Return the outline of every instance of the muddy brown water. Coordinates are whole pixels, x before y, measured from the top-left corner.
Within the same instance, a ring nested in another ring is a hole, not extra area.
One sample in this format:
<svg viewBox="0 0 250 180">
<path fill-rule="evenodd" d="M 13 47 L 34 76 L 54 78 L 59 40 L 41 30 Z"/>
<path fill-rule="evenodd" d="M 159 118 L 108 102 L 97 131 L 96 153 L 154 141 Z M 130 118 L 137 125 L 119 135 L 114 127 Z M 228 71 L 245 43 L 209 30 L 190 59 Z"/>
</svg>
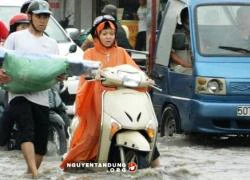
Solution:
<svg viewBox="0 0 250 180">
<path fill-rule="evenodd" d="M 242 137 L 219 138 L 193 137 L 182 135 L 177 135 L 173 137 L 164 137 L 158 138 L 158 145 L 161 155 L 161 167 L 154 169 L 146 169 L 138 171 L 134 173 L 125 172 L 127 173 L 96 172 L 80 173 L 64 173 L 59 167 L 61 157 L 50 155 L 51 156 L 46 156 L 40 169 L 38 179 L 68 179 L 72 180 L 77 179 L 98 179 L 102 180 L 117 179 L 138 179 L 149 180 L 160 179 L 181 180 L 185 179 L 192 180 L 234 180 L 249 179 L 250 175 L 250 138 Z M 31 179 L 29 175 L 25 174 L 26 166 L 20 151 L 6 151 L 4 147 L 0 147 L 0 179 L 17 180 Z"/>
</svg>

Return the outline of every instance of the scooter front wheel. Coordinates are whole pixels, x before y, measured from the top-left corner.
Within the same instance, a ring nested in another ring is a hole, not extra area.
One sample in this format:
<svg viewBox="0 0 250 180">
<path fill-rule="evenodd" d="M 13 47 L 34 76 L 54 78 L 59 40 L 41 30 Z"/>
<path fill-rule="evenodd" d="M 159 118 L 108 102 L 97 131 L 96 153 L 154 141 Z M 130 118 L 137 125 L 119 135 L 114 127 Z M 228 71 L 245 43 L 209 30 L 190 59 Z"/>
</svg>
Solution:
<svg viewBox="0 0 250 180">
<path fill-rule="evenodd" d="M 120 147 L 120 151 L 121 161 L 123 161 L 122 153 L 124 153 L 124 162 L 121 162 L 126 164 L 128 165 L 130 163 L 136 163 L 138 167 L 138 169 L 142 169 L 147 168 L 149 167 L 149 163 L 147 159 L 147 153 L 145 152 L 137 151 L 133 149 L 126 148 Z"/>
</svg>

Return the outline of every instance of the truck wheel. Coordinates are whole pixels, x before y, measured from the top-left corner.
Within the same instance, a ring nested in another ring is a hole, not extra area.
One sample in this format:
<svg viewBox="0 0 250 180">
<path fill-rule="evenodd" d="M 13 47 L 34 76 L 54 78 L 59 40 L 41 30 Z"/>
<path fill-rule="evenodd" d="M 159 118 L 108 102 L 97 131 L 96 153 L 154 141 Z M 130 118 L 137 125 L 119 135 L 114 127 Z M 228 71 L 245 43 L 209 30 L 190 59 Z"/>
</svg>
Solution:
<svg viewBox="0 0 250 180">
<path fill-rule="evenodd" d="M 58 125 L 52 124 L 51 124 L 49 128 L 48 142 L 47 149 L 47 154 L 50 155 L 63 155 L 67 150 L 67 142 L 65 133 L 64 128 L 59 127 Z"/>
<path fill-rule="evenodd" d="M 172 136 L 173 136 L 174 133 L 176 133 L 177 125 L 179 122 L 178 114 L 176 108 L 172 105 L 170 104 L 164 109 L 162 117 L 161 126 L 161 133 L 160 131 L 161 136 L 167 136 L 165 135 Z"/>
</svg>

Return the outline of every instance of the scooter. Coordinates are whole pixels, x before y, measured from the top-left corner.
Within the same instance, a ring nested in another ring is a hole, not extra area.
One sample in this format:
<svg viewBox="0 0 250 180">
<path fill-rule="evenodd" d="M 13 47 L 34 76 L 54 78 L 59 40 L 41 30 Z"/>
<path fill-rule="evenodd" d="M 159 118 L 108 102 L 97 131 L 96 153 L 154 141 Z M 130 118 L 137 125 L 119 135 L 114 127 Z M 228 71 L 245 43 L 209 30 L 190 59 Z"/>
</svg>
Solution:
<svg viewBox="0 0 250 180">
<path fill-rule="evenodd" d="M 67 114 L 72 118 L 73 118 L 75 113 L 74 110 L 74 103 L 77 89 L 79 81 L 79 76 L 70 76 L 72 77 L 68 77 L 67 80 L 63 81 L 62 86 L 60 89 L 60 95 L 67 108 Z M 148 54 L 149 56 L 148 52 L 144 51 L 138 51 L 131 49 L 126 49 L 127 52 L 131 54 L 132 59 L 136 62 L 143 71 L 146 71 L 146 61 Z"/>
<path fill-rule="evenodd" d="M 66 112 L 66 108 L 63 102 L 60 97 L 58 87 L 54 86 L 53 88 L 49 89 L 49 103 L 50 107 L 49 116 L 49 132 L 47 150 L 47 154 L 50 155 L 61 155 L 65 153 L 67 149 L 67 140 L 69 136 L 68 133 L 68 128 L 70 124 L 71 121 Z M 6 116 L 7 117 L 1 119 L 1 121 L 7 121 L 5 122 L 1 122 L 1 124 L 6 123 L 6 128 L 2 133 L 1 131 L 2 137 L 1 136 L 2 139 L 5 135 L 5 143 L 1 144 L 2 145 L 7 145 L 7 149 L 10 150 L 20 149 L 20 144 L 18 127 L 17 124 L 9 119 L 7 114 L 5 114 L 4 110 L 7 106 L 4 104 L 4 100 L 5 101 L 3 96 L 5 96 L 4 90 L 1 90 L 1 92 L 0 96 L 2 100 L 1 99 L 0 107 L 1 117 Z"/>
<path fill-rule="evenodd" d="M 49 90 L 49 99 L 50 111 L 49 118 L 50 122 L 49 131 L 49 135 L 47 149 L 47 154 L 56 154 L 60 155 L 64 154 L 67 150 L 67 141 L 69 137 L 68 131 L 69 125 L 70 127 L 71 120 L 66 111 L 68 109 L 67 108 L 61 98 L 60 94 L 60 86 L 58 83 L 57 85 L 50 89 Z"/>
<path fill-rule="evenodd" d="M 105 162 L 110 163 L 122 163 L 127 165 L 130 163 L 135 163 L 139 169 L 149 167 L 156 141 L 158 124 L 151 100 L 150 95 L 146 92 L 135 90 L 138 88 L 145 87 L 143 88 L 153 87 L 157 89 L 144 72 L 130 65 L 122 65 L 110 68 L 106 68 L 100 71 L 100 80 L 103 86 L 114 87 L 117 89 L 113 91 L 103 91 L 102 97 L 101 126 L 99 143 L 100 145 L 96 163 L 101 163 Z M 72 123 L 73 128 L 71 127 L 73 134 L 79 120 L 75 116 Z M 100 170 L 100 167 L 97 168 L 92 170 Z M 107 170 L 107 167 L 103 167 L 103 170 Z"/>
<path fill-rule="evenodd" d="M 74 103 L 76 94 L 79 81 L 79 76 L 70 76 L 72 77 L 68 77 L 66 81 L 65 79 L 61 84 L 60 92 L 60 96 L 62 100 L 66 106 L 66 111 L 67 113 L 70 118 L 73 118 L 75 113 L 74 108 Z"/>
</svg>

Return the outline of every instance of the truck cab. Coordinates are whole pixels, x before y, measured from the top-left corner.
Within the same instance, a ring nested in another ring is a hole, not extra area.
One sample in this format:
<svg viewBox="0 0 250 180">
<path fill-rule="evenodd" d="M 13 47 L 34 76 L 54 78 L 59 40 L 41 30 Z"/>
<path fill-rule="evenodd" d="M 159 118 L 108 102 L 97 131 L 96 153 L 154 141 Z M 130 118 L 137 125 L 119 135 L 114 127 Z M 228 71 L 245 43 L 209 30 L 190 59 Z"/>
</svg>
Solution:
<svg viewBox="0 0 250 180">
<path fill-rule="evenodd" d="M 172 135 L 174 132 L 197 133 L 218 135 L 233 134 L 250 134 L 250 29 L 250 4 L 249 0 L 169 0 L 165 7 L 165 11 L 158 37 L 154 67 L 152 75 L 157 84 L 164 90 L 161 92 L 154 91 L 151 96 L 160 126 L 161 135 Z M 188 8 L 189 20 L 189 30 L 188 34 L 179 31 L 180 23 L 180 16 L 181 12 L 184 8 Z M 191 59 L 192 68 L 185 68 L 178 64 L 174 64 L 171 58 L 173 52 L 185 60 Z M 188 44 L 186 43 L 187 35 L 189 40 Z"/>
</svg>

